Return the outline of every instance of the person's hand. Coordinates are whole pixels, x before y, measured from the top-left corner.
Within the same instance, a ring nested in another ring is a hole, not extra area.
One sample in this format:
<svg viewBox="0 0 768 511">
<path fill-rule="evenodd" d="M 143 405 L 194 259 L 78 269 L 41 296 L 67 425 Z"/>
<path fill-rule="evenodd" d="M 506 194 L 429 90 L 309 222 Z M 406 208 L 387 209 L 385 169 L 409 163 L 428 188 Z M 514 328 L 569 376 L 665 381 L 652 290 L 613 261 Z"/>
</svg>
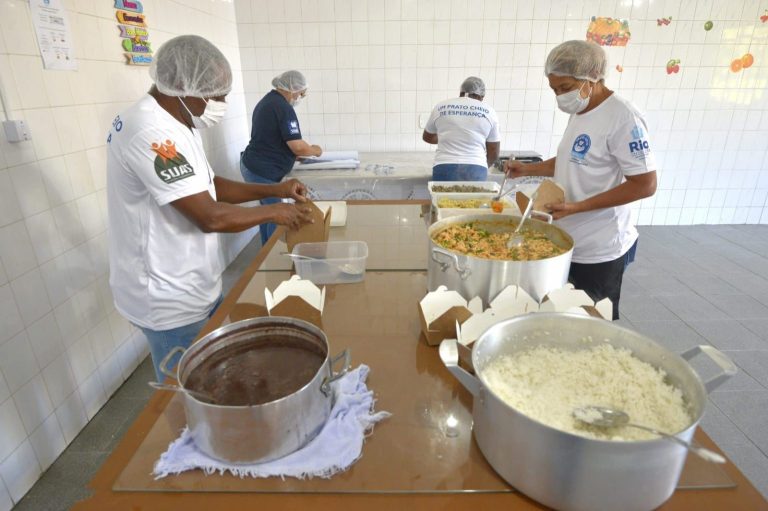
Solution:
<svg viewBox="0 0 768 511">
<path fill-rule="evenodd" d="M 279 187 L 279 197 L 293 199 L 298 202 L 302 203 L 307 201 L 307 187 L 301 182 L 294 178 L 276 185 Z"/>
<path fill-rule="evenodd" d="M 318 145 L 312 145 L 310 146 L 313 151 L 313 156 L 317 157 L 321 156 L 323 152 L 322 148 Z"/>
<path fill-rule="evenodd" d="M 544 205 L 544 209 L 551 214 L 554 220 L 557 220 L 572 214 L 581 212 L 582 210 L 579 202 L 562 202 L 560 203 L 552 203 Z"/>
<path fill-rule="evenodd" d="M 305 205 L 286 203 L 279 203 L 263 207 L 272 208 L 272 214 L 273 222 L 280 225 L 284 225 L 292 230 L 297 229 L 306 224 L 315 222 L 311 216 L 311 209 Z"/>
<path fill-rule="evenodd" d="M 504 171 L 508 178 L 515 178 L 522 177 L 528 175 L 525 168 L 526 164 L 520 161 L 516 160 L 508 160 L 504 162 Z"/>
</svg>

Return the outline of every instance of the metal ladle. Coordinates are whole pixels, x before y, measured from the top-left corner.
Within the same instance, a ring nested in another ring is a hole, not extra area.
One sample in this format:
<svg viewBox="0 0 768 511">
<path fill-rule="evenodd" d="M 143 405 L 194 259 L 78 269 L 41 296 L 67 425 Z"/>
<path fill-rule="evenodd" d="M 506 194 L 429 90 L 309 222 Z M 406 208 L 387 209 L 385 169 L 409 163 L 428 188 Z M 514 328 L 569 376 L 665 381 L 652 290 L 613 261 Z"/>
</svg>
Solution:
<svg viewBox="0 0 768 511">
<path fill-rule="evenodd" d="M 179 386 L 151 381 L 147 383 L 152 387 L 158 390 L 167 390 L 191 395 L 193 398 L 206 403 L 215 403 L 215 399 L 209 394 L 184 388 Z"/>
<path fill-rule="evenodd" d="M 573 417 L 578 421 L 585 424 L 601 428 L 632 427 L 653 433 L 663 438 L 674 442 L 682 446 L 707 461 L 721 464 L 726 462 L 725 458 L 719 454 L 709 449 L 689 443 L 674 436 L 646 426 L 630 423 L 630 417 L 626 412 L 606 407 L 591 405 L 574 409 L 572 413 Z"/>
<path fill-rule="evenodd" d="M 516 248 L 522 245 L 524 241 L 524 236 L 520 232 L 526 219 L 529 217 L 534 203 L 538 193 L 537 189 L 531 197 L 526 207 L 519 224 L 510 237 L 506 245 L 508 249 Z"/>
<path fill-rule="evenodd" d="M 344 263 L 346 264 L 336 265 L 342 272 L 351 275 L 359 275 L 364 272 L 359 268 L 349 263 Z M 317 261 L 322 261 L 327 262 L 326 259 L 317 258 L 299 254 L 295 254 L 288 252 L 282 252 L 281 254 L 288 257 L 302 260 Z"/>
</svg>

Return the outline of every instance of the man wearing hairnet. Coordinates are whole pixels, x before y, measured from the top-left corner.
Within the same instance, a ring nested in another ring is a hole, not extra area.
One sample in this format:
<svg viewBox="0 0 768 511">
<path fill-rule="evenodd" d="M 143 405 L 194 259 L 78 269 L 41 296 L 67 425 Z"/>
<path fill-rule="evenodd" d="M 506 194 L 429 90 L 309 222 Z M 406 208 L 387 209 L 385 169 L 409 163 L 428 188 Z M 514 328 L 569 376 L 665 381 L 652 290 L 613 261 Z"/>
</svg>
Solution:
<svg viewBox="0 0 768 511">
<path fill-rule="evenodd" d="M 461 85 L 459 98 L 445 100 L 435 106 L 426 124 L 422 137 L 425 142 L 437 145 L 433 167 L 433 181 L 482 181 L 486 179 L 488 169 L 498 157 L 500 145 L 498 118 L 494 109 L 483 102 L 485 94 L 485 84 L 480 78 L 472 76 L 466 79 Z"/>
<path fill-rule="evenodd" d="M 237 204 L 272 196 L 292 198 L 300 203 L 306 201 L 304 185 L 295 180 L 272 186 L 235 182 L 216 176 L 208 163 L 198 129 L 213 126 L 223 119 L 227 107 L 225 99 L 232 86 L 232 73 L 226 58 L 214 45 L 199 36 L 174 37 L 159 48 L 149 72 L 154 84 L 146 95 L 114 119 L 107 140 L 107 187 L 109 223 L 110 283 L 117 311 L 146 333 L 157 377 L 162 382 L 158 363 L 176 346 L 188 347 L 221 301 L 221 262 L 218 232 L 238 232 L 269 221 L 295 228 L 311 220 L 308 208 L 299 204 L 279 204 L 261 207 L 242 207 Z"/>
<path fill-rule="evenodd" d="M 575 40 L 562 43 L 551 51 L 546 61 L 545 72 L 560 109 L 571 116 L 555 157 L 543 162 L 525 165 L 515 161 L 505 164 L 509 177 L 530 176 L 550 176 L 565 189 L 565 202 L 546 205 L 559 225 L 573 237 L 575 243 L 568 280 L 577 288 L 583 289 L 596 301 L 609 297 L 613 303 L 613 319 L 618 319 L 620 291 L 624 269 L 633 260 L 639 234 L 632 222 L 629 203 L 654 195 L 656 188 L 656 164 L 645 120 L 636 107 L 607 88 L 604 81 L 607 64 L 606 54 L 601 47 L 591 42 Z"/>
<path fill-rule="evenodd" d="M 319 145 L 311 145 L 302 139 L 300 125 L 294 108 L 306 97 L 307 83 L 303 74 L 291 69 L 272 79 L 273 90 L 266 94 L 254 108 L 252 119 L 251 138 L 241 157 L 241 172 L 246 182 L 269 184 L 279 183 L 291 170 L 297 158 L 304 157 L 319 156 L 323 153 Z M 275 225 L 265 224 L 260 227 L 262 243 L 266 243 L 274 231 Z M 262 199 L 262 204 L 271 204 L 279 201 L 279 197 Z"/>
</svg>

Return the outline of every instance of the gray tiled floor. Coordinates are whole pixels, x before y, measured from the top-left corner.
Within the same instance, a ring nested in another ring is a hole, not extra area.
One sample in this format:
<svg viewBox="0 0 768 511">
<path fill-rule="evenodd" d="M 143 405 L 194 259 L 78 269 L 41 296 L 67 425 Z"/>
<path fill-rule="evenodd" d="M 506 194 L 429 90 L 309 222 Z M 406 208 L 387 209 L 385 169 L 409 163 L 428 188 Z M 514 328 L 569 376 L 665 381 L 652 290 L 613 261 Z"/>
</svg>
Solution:
<svg viewBox="0 0 768 511">
<path fill-rule="evenodd" d="M 622 324 L 650 336 L 677 353 L 696 345 L 708 343 L 727 353 L 741 368 L 740 373 L 713 393 L 702 424 L 705 430 L 767 498 L 768 494 L 768 256 L 768 226 L 730 226 L 642 227 L 637 260 L 626 272 L 621 306 Z M 145 383 L 152 378 L 151 364 L 147 359 L 119 390 L 15 509 L 20 510 L 64 510 L 87 494 L 85 486 L 152 393 Z M 228 290 L 260 248 L 255 240 L 228 269 L 223 279 Z M 705 376 L 716 370 L 704 360 L 695 359 L 694 364 Z"/>
</svg>

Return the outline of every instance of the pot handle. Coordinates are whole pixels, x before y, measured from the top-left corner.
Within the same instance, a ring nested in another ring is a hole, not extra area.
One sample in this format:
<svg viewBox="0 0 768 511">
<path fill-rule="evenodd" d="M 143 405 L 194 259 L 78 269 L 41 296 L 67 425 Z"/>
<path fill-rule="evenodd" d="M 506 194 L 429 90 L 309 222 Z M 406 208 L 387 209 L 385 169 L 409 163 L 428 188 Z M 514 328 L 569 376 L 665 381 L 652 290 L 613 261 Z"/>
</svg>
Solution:
<svg viewBox="0 0 768 511">
<path fill-rule="evenodd" d="M 176 346 L 169 352 L 166 355 L 161 361 L 158 367 L 160 371 L 165 375 L 175 380 L 177 379 L 177 375 L 172 372 L 167 366 L 173 356 L 179 353 L 183 354 L 183 352 L 187 349 L 181 346 Z"/>
<path fill-rule="evenodd" d="M 535 211 L 532 211 L 530 216 L 533 217 L 535 216 L 540 217 L 549 224 L 552 224 L 553 220 L 553 216 L 547 212 L 537 211 L 533 210 Z"/>
<path fill-rule="evenodd" d="M 330 376 L 324 379 L 321 385 L 320 389 L 325 396 L 330 396 L 332 392 L 331 383 L 341 378 L 348 373 L 351 365 L 351 354 L 349 349 L 347 348 L 335 357 L 331 359 L 329 368 Z M 336 363 L 343 358 L 344 360 L 344 364 L 340 371 L 334 374 L 333 369 Z"/>
<path fill-rule="evenodd" d="M 713 347 L 708 345 L 698 345 L 684 352 L 680 355 L 684 360 L 688 361 L 701 352 L 707 356 L 721 368 L 723 372 L 711 379 L 705 382 L 705 389 L 709 394 L 737 373 L 737 366 L 730 358 L 720 351 Z"/>
<path fill-rule="evenodd" d="M 480 389 L 480 384 L 478 379 L 462 368 L 458 364 L 459 359 L 458 354 L 457 340 L 453 339 L 444 339 L 439 346 L 439 355 L 445 366 L 451 373 L 473 396 L 478 396 Z"/>
<path fill-rule="evenodd" d="M 440 260 L 437 256 L 438 254 L 447 257 L 452 260 L 454 268 L 462 280 L 466 280 L 471 273 L 471 269 L 469 267 L 463 268 L 460 265 L 457 255 L 433 246 L 431 256 L 432 260 L 440 265 L 441 271 L 446 272 L 451 263 Z"/>
</svg>

